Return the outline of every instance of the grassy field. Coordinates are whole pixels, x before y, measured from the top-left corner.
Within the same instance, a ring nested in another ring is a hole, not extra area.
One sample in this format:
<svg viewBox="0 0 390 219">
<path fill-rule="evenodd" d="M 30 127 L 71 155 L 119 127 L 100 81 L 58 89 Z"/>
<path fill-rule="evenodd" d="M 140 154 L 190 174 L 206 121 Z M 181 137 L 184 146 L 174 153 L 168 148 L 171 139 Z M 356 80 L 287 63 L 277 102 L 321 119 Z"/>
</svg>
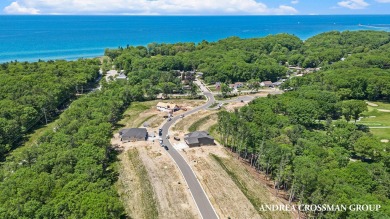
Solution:
<svg viewBox="0 0 390 219">
<path fill-rule="evenodd" d="M 215 86 L 216 85 L 210 85 L 212 86 L 207 86 L 207 88 L 209 88 L 211 92 L 217 92 L 217 90 Z"/>
<path fill-rule="evenodd" d="M 378 102 L 370 102 L 379 105 L 377 106 L 368 106 L 368 112 L 363 113 L 363 114 L 365 118 L 362 118 L 361 121 L 357 122 L 357 124 L 362 124 L 371 127 L 371 131 L 374 135 L 375 136 L 381 139 L 390 139 L 390 117 L 390 112 L 383 112 L 379 111 L 379 109 L 388 110 L 390 110 L 390 103 Z M 376 127 L 389 127 L 389 128 L 374 128 Z"/>
<path fill-rule="evenodd" d="M 369 132 L 374 133 L 372 134 L 380 139 L 390 139 L 390 129 L 377 129 L 373 128 L 369 130 L 371 131 Z"/>
<path fill-rule="evenodd" d="M 131 103 L 130 107 L 124 112 L 123 117 L 118 123 L 118 125 L 117 130 L 118 130 L 124 127 L 138 127 L 148 120 L 145 120 L 150 117 L 150 118 L 154 116 L 152 115 L 145 115 L 145 117 L 140 117 L 139 115 L 143 112 L 152 108 L 155 107 L 158 102 L 157 100 L 155 101 L 139 102 L 135 102 Z"/>
<path fill-rule="evenodd" d="M 379 126 L 377 127 L 386 126 L 390 126 L 390 112 L 380 112 L 374 109 L 374 110 L 367 112 L 364 114 L 365 118 L 361 119 L 362 120 L 356 123 L 360 124 L 363 124 L 369 126 Z"/>
<path fill-rule="evenodd" d="M 379 105 L 376 107 L 372 107 L 370 106 L 371 108 L 382 109 L 390 110 L 390 103 L 386 102 L 371 102 L 371 101 L 370 102 Z"/>
<path fill-rule="evenodd" d="M 258 213 L 264 218 L 292 218 L 292 215 L 290 215 L 286 212 L 272 212 L 272 214 L 269 212 L 265 212 L 261 210 L 261 206 L 265 204 L 275 204 L 275 199 L 271 198 L 271 194 L 261 182 L 252 175 L 237 159 L 231 158 L 223 158 L 218 156 L 214 154 L 209 154 L 222 168 L 229 176 L 236 185 L 246 197 L 254 207 Z"/>
<path fill-rule="evenodd" d="M 146 218 L 151 219 L 158 218 L 159 214 L 158 209 L 158 204 L 154 195 L 153 188 L 149 179 L 147 171 L 144 165 L 139 156 L 139 153 L 137 149 L 130 149 L 122 158 L 122 162 L 120 166 L 120 170 L 121 176 L 118 181 L 118 191 L 122 200 L 125 205 L 126 210 L 130 218 Z M 136 208 L 133 206 L 137 206 Z"/>
<path fill-rule="evenodd" d="M 206 123 L 206 121 L 210 119 L 210 115 L 207 116 L 202 118 L 195 122 L 189 127 L 188 131 L 191 132 L 197 131 L 202 124 L 205 123 Z"/>
</svg>

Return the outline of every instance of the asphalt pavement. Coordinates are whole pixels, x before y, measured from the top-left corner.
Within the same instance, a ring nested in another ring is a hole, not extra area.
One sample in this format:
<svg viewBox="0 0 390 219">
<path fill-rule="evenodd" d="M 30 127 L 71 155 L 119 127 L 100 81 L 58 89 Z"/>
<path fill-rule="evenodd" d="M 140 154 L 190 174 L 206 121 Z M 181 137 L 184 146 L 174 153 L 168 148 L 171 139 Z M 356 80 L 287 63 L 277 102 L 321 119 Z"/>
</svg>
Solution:
<svg viewBox="0 0 390 219">
<path fill-rule="evenodd" d="M 207 103 L 201 106 L 195 108 L 182 114 L 184 114 L 184 118 L 180 118 L 180 115 L 173 117 L 171 121 L 167 121 L 162 127 L 162 136 L 164 140 L 164 144 L 168 146 L 168 150 L 167 151 L 176 163 L 183 175 L 185 179 L 195 201 L 198 208 L 203 219 L 218 219 L 218 217 L 208 198 L 191 168 L 189 165 L 181 155 L 172 145 L 170 141 L 174 138 L 170 135 L 170 140 L 166 139 L 166 135 L 169 134 L 168 131 L 172 124 L 174 124 L 177 120 L 184 119 L 189 115 L 203 109 L 206 109 L 212 105 L 215 101 L 213 96 L 199 81 L 195 81 L 198 85 L 203 93 L 208 99 Z"/>
</svg>

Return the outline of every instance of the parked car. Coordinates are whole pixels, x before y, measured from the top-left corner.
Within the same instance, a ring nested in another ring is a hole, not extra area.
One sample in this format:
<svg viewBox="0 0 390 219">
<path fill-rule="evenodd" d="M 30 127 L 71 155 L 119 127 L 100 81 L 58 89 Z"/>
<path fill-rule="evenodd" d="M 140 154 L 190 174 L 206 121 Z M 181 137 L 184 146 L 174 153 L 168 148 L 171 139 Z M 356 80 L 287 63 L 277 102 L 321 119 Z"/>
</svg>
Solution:
<svg viewBox="0 0 390 219">
<path fill-rule="evenodd" d="M 168 121 L 171 121 L 173 119 L 170 117 L 169 116 Z"/>
<path fill-rule="evenodd" d="M 176 136 L 175 135 L 174 140 L 180 141 L 180 138 Z"/>
<path fill-rule="evenodd" d="M 180 118 L 183 118 L 184 116 L 184 114 L 180 115 Z"/>
<path fill-rule="evenodd" d="M 169 150 L 168 146 L 164 145 L 165 150 Z"/>
<path fill-rule="evenodd" d="M 163 143 L 163 140 L 159 140 L 159 142 L 162 146 Z"/>
</svg>

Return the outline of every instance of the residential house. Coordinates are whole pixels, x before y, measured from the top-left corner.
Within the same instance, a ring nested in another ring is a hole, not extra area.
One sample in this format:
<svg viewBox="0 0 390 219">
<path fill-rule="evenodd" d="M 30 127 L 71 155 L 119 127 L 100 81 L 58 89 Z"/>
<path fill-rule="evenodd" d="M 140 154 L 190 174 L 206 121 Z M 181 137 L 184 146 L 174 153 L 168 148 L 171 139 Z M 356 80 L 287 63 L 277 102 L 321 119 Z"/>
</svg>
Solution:
<svg viewBox="0 0 390 219">
<path fill-rule="evenodd" d="M 191 147 L 198 147 L 204 145 L 215 145 L 214 139 L 210 136 L 208 132 L 204 131 L 194 131 L 196 132 L 189 133 L 185 135 L 184 139 L 188 146 Z"/>
<path fill-rule="evenodd" d="M 216 90 L 219 90 L 221 86 L 221 82 L 216 82 L 215 85 Z"/>
<path fill-rule="evenodd" d="M 128 80 L 128 77 L 122 72 L 115 78 L 118 80 Z"/>
<path fill-rule="evenodd" d="M 272 82 L 270 81 L 264 81 L 259 84 L 263 87 L 273 87 L 274 86 Z"/>
<path fill-rule="evenodd" d="M 234 84 L 236 88 L 240 88 L 244 86 L 244 83 L 242 82 L 237 82 Z"/>
<path fill-rule="evenodd" d="M 159 102 L 157 105 L 157 109 L 161 111 L 169 112 L 172 111 L 176 111 L 180 109 L 179 106 L 175 105 L 177 104 L 169 103 Z"/>
<path fill-rule="evenodd" d="M 148 134 L 146 129 L 144 128 L 131 128 L 129 129 L 124 129 L 120 130 L 119 135 L 123 143 L 138 141 L 146 141 L 148 137 Z"/>
<path fill-rule="evenodd" d="M 204 73 L 202 72 L 198 72 L 195 74 L 199 77 L 203 77 Z"/>
<path fill-rule="evenodd" d="M 284 83 L 282 82 L 275 82 L 273 83 L 272 83 L 274 87 L 278 87 L 282 84 Z"/>
</svg>

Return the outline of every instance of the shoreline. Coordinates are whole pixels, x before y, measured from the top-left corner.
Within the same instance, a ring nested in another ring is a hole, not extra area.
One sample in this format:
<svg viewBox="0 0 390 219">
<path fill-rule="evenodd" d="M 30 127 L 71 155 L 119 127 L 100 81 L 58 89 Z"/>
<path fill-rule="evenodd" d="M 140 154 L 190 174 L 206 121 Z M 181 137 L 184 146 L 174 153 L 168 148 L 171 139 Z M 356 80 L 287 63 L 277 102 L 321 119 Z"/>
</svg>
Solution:
<svg viewBox="0 0 390 219">
<path fill-rule="evenodd" d="M 50 60 L 57 61 L 57 60 L 74 61 L 80 59 L 88 59 L 101 58 L 105 56 L 103 52 L 107 49 L 116 49 L 120 47 L 124 48 L 127 46 L 119 46 L 115 47 L 108 47 L 104 48 L 102 53 L 96 54 L 98 53 L 95 53 L 88 55 L 87 54 L 83 56 L 83 55 L 78 56 L 76 55 L 63 56 L 59 57 L 54 56 L 54 57 L 29 58 L 21 59 L 11 59 L 13 60 L 0 59 L 0 64 L 8 63 L 17 61 L 18 62 L 30 62 L 28 63 L 38 62 L 39 60 L 44 61 L 52 61 Z M 390 31 L 378 30 L 359 29 L 355 30 L 348 30 L 340 31 L 338 32 L 351 31 L 379 31 L 389 32 L 390 34 Z M 323 33 L 332 32 L 330 31 L 326 31 L 313 35 L 306 39 L 297 36 L 302 42 L 304 42 L 308 39 Z M 240 37 L 238 38 L 244 39 L 263 38 L 267 36 L 259 36 L 257 37 Z M 178 43 L 192 43 L 190 42 L 156 42 L 159 43 L 173 44 Z M 210 43 L 216 42 L 220 40 L 224 40 L 230 37 L 226 37 L 218 40 L 212 41 L 207 41 Z M 296 35 L 289 33 L 281 33 L 283 32 L 276 34 L 270 34 L 273 35 L 284 34 L 288 34 L 294 36 L 296 36 Z M 146 47 L 148 45 L 127 45 L 130 46 L 136 47 L 138 46 L 142 46 Z M 46 50 L 45 52 L 55 51 L 59 51 L 54 49 L 52 50 Z M 367 25 L 358 25 L 356 26 L 363 27 L 367 27 Z M 85 51 L 92 50 L 89 48 L 85 48 Z M 192 42 L 196 44 L 200 42 Z M 236 37 L 234 36 L 229 36 L 232 37 Z M 151 42 L 149 43 L 153 43 L 155 42 Z M 39 53 L 39 51 L 36 52 Z M 334 30 L 337 31 L 339 30 Z"/>
</svg>

